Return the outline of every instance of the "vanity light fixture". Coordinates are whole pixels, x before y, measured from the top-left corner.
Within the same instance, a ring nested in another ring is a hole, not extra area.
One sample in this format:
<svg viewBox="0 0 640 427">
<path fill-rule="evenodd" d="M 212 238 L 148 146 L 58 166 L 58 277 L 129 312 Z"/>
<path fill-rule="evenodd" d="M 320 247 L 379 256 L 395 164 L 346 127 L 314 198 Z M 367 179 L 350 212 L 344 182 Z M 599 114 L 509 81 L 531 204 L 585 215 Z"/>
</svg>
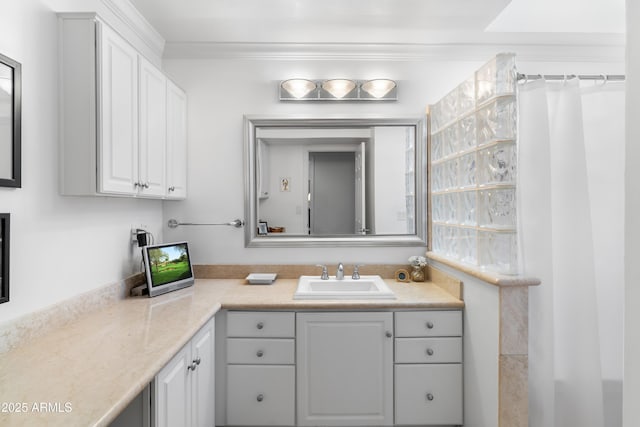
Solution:
<svg viewBox="0 0 640 427">
<path fill-rule="evenodd" d="M 375 80 L 370 80 L 363 83 L 360 86 L 362 90 L 377 99 L 383 98 L 393 90 L 397 85 L 395 81 L 387 79 L 373 79 Z"/>
<path fill-rule="evenodd" d="M 355 81 L 346 79 L 333 79 L 322 82 L 321 86 L 323 90 L 327 92 L 332 96 L 338 99 L 342 99 L 344 98 L 355 89 L 357 85 Z"/>
<path fill-rule="evenodd" d="M 397 101 L 397 84 L 394 80 L 386 79 L 358 80 L 344 79 L 333 79 L 313 80 L 293 78 L 287 80 L 281 81 L 279 87 L 279 99 L 282 101 Z"/>
<path fill-rule="evenodd" d="M 301 99 L 305 97 L 317 89 L 317 85 L 315 82 L 305 79 L 289 79 L 281 83 L 281 91 L 284 90 L 293 97 L 297 99 Z"/>
</svg>

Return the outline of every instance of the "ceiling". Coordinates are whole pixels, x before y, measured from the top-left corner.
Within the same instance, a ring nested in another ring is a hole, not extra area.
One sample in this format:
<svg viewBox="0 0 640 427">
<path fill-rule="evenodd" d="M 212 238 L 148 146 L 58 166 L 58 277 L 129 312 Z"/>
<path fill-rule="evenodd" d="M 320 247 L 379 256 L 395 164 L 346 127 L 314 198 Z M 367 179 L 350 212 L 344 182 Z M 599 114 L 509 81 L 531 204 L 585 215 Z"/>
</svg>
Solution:
<svg viewBox="0 0 640 427">
<path fill-rule="evenodd" d="M 507 40 L 530 42 L 544 40 L 553 43 L 563 40 L 579 40 L 581 36 L 586 38 L 620 36 L 624 31 L 624 0 L 372 0 L 129 0 L 169 44 L 234 43 L 294 43 L 427 44 L 492 43 Z"/>
</svg>

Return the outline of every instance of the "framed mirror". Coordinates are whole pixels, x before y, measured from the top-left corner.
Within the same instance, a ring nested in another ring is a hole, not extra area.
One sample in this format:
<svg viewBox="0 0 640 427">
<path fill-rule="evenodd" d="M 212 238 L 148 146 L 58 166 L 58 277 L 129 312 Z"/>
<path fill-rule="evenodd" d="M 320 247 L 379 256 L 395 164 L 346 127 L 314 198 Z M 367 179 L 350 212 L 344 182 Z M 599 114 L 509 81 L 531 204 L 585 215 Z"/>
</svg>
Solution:
<svg viewBox="0 0 640 427">
<path fill-rule="evenodd" d="M 0 303 L 9 302 L 9 241 L 10 217 L 10 214 L 4 213 L 0 215 Z"/>
<path fill-rule="evenodd" d="M 245 247 L 390 246 L 426 246 L 426 134 L 423 119 L 375 117 L 338 118 L 245 116 L 245 212 L 246 218 Z"/>
<path fill-rule="evenodd" d="M 0 186 L 17 188 L 21 187 L 21 64 L 0 54 Z"/>
</svg>

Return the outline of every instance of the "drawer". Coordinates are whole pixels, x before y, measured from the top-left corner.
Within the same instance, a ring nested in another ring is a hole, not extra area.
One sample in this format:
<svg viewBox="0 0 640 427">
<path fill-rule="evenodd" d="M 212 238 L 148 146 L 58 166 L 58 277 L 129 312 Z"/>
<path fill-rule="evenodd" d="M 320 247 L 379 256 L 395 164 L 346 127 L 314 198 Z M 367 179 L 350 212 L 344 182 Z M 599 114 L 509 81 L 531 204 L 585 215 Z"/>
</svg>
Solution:
<svg viewBox="0 0 640 427">
<path fill-rule="evenodd" d="M 395 341 L 395 363 L 462 363 L 462 338 L 458 337 L 453 338 L 397 338 Z"/>
<path fill-rule="evenodd" d="M 463 411 L 462 364 L 429 365 L 395 365 L 395 424 L 408 425 L 457 425 L 463 425 Z"/>
<path fill-rule="evenodd" d="M 395 337 L 417 337 L 440 336 L 462 336 L 462 311 L 413 311 L 411 312 L 396 312 L 395 317 Z"/>
<path fill-rule="evenodd" d="M 231 338 L 227 338 L 227 363 L 232 364 L 295 364 L 295 343 L 294 339 Z"/>
<path fill-rule="evenodd" d="M 242 426 L 292 426 L 295 422 L 295 370 L 294 366 L 266 366 L 244 365 L 228 365 L 227 370 L 228 379 L 227 398 L 227 425 Z"/>
<path fill-rule="evenodd" d="M 227 315 L 227 337 L 260 337 L 283 338 L 294 338 L 295 334 L 295 320 L 293 312 L 242 312 L 230 311 Z"/>
</svg>

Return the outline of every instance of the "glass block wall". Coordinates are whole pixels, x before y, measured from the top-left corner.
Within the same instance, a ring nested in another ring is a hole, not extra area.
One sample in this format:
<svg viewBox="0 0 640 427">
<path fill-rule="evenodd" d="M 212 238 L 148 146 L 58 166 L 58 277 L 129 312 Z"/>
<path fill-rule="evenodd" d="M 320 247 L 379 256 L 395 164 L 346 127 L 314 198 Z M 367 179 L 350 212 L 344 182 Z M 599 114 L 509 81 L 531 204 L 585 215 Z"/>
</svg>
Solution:
<svg viewBox="0 0 640 427">
<path fill-rule="evenodd" d="M 431 130 L 431 175 L 432 251 L 448 258 L 486 270 L 504 274 L 514 274 L 518 272 L 516 220 L 517 126 L 517 113 L 515 56 L 511 54 L 499 54 L 430 108 Z"/>
</svg>

